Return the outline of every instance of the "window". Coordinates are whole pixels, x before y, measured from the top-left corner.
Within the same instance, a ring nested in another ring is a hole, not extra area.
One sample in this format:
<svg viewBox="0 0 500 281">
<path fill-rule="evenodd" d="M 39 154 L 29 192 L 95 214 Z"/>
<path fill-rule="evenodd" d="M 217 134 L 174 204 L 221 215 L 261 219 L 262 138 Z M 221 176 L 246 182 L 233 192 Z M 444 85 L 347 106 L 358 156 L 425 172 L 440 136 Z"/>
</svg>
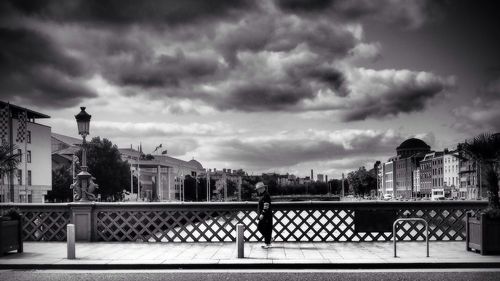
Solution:
<svg viewBox="0 0 500 281">
<path fill-rule="evenodd" d="M 22 162 L 22 151 L 23 150 L 19 149 L 18 148 L 17 153 L 19 157 L 19 162 Z"/>
<path fill-rule="evenodd" d="M 31 163 L 31 152 L 32 151 L 28 150 L 26 155 L 27 161 L 27 163 Z"/>
<path fill-rule="evenodd" d="M 27 143 L 31 143 L 31 131 L 27 130 Z"/>
<path fill-rule="evenodd" d="M 31 186 L 32 184 L 32 171 L 30 170 L 28 170 L 28 185 Z"/>
<path fill-rule="evenodd" d="M 17 170 L 18 184 L 21 185 L 22 185 L 22 170 L 20 169 Z"/>
</svg>

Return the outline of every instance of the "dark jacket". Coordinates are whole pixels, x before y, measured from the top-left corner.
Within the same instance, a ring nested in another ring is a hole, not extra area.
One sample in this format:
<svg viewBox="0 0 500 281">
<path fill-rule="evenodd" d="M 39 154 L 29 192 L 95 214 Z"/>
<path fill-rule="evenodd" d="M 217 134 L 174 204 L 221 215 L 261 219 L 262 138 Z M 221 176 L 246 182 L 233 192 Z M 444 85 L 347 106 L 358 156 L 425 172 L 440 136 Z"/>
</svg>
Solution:
<svg viewBox="0 0 500 281">
<path fill-rule="evenodd" d="M 262 196 L 259 201 L 258 208 L 258 212 L 259 216 L 263 214 L 264 218 L 263 220 L 268 220 L 272 218 L 272 209 L 271 198 L 268 192 L 266 190 Z M 268 203 L 268 207 L 266 209 L 265 207 L 265 203 Z"/>
</svg>

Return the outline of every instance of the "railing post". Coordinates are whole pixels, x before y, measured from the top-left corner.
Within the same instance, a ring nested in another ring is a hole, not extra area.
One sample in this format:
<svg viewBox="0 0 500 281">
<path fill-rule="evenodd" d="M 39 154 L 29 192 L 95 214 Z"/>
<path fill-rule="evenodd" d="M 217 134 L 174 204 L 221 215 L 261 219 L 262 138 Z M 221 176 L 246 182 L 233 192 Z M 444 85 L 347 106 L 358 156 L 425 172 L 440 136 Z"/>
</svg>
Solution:
<svg viewBox="0 0 500 281">
<path fill-rule="evenodd" d="M 237 236 L 236 240 L 237 246 L 237 258 L 244 258 L 244 230 L 245 228 L 243 224 L 238 224 L 236 227 Z"/>
<path fill-rule="evenodd" d="M 397 241 L 396 234 L 396 227 L 398 220 L 396 220 L 393 224 L 393 238 L 394 258 L 398 257 L 397 256 L 396 251 L 397 253 L 396 246 L 396 239 Z"/>
<path fill-rule="evenodd" d="M 67 227 L 67 259 L 75 259 L 75 225 L 73 224 L 68 224 Z"/>
<path fill-rule="evenodd" d="M 72 214 L 71 219 L 71 223 L 75 225 L 75 235 L 76 241 L 88 241 L 88 242 L 92 241 L 93 227 L 93 214 L 92 210 L 94 206 L 94 203 L 88 202 L 82 203 L 71 203 L 70 207 Z"/>
</svg>

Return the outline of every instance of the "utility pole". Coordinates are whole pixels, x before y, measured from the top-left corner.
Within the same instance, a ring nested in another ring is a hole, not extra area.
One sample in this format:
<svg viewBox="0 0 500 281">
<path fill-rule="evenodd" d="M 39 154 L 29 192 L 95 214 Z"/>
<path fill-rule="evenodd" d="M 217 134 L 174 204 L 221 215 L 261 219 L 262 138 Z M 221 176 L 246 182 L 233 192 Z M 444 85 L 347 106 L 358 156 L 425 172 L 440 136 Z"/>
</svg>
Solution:
<svg viewBox="0 0 500 281">
<path fill-rule="evenodd" d="M 207 202 L 210 202 L 210 176 L 208 168 L 207 167 L 206 178 L 206 186 L 207 198 Z"/>
<path fill-rule="evenodd" d="M 196 174 L 195 179 L 195 192 L 196 202 L 198 202 L 198 189 L 197 184 L 198 186 L 198 179 Z"/>
<path fill-rule="evenodd" d="M 344 198 L 344 173 L 342 173 L 342 177 L 341 188 L 341 198 Z"/>
<path fill-rule="evenodd" d="M 140 197 L 140 191 L 141 193 L 140 186 L 140 169 L 139 158 L 140 158 L 138 155 L 137 160 L 137 180 L 138 190 L 137 197 L 137 201 L 139 201 Z"/>
<path fill-rule="evenodd" d="M 481 173 L 481 163 L 479 160 L 479 166 L 478 170 L 479 174 L 479 199 L 482 199 L 482 182 L 481 178 L 482 180 Z"/>
</svg>

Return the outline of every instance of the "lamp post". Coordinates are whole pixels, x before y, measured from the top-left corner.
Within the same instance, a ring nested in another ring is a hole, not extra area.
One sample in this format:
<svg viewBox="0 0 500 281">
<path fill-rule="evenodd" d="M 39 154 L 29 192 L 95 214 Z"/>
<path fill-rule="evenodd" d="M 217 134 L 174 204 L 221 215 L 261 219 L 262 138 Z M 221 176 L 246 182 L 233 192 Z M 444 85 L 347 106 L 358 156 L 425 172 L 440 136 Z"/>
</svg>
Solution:
<svg viewBox="0 0 500 281">
<path fill-rule="evenodd" d="M 96 197 L 93 193 L 99 186 L 93 182 L 92 175 L 87 171 L 86 142 L 86 137 L 89 133 L 89 128 L 91 116 L 85 111 L 85 107 L 80 107 L 81 111 L 75 117 L 77 123 L 78 129 L 78 133 L 82 136 L 83 140 L 82 145 L 82 162 L 81 171 L 74 182 L 71 186 L 73 190 L 73 195 L 74 201 L 78 201 L 82 202 L 89 201 L 95 201 Z"/>
<path fill-rule="evenodd" d="M 79 135 L 81 135 L 83 139 L 82 148 L 82 167 L 81 167 L 83 171 L 87 171 L 86 158 L 86 137 L 89 133 L 89 128 L 91 117 L 85 110 L 86 109 L 85 107 L 81 107 L 81 112 L 74 116 L 77 122 L 78 130 Z"/>
</svg>

